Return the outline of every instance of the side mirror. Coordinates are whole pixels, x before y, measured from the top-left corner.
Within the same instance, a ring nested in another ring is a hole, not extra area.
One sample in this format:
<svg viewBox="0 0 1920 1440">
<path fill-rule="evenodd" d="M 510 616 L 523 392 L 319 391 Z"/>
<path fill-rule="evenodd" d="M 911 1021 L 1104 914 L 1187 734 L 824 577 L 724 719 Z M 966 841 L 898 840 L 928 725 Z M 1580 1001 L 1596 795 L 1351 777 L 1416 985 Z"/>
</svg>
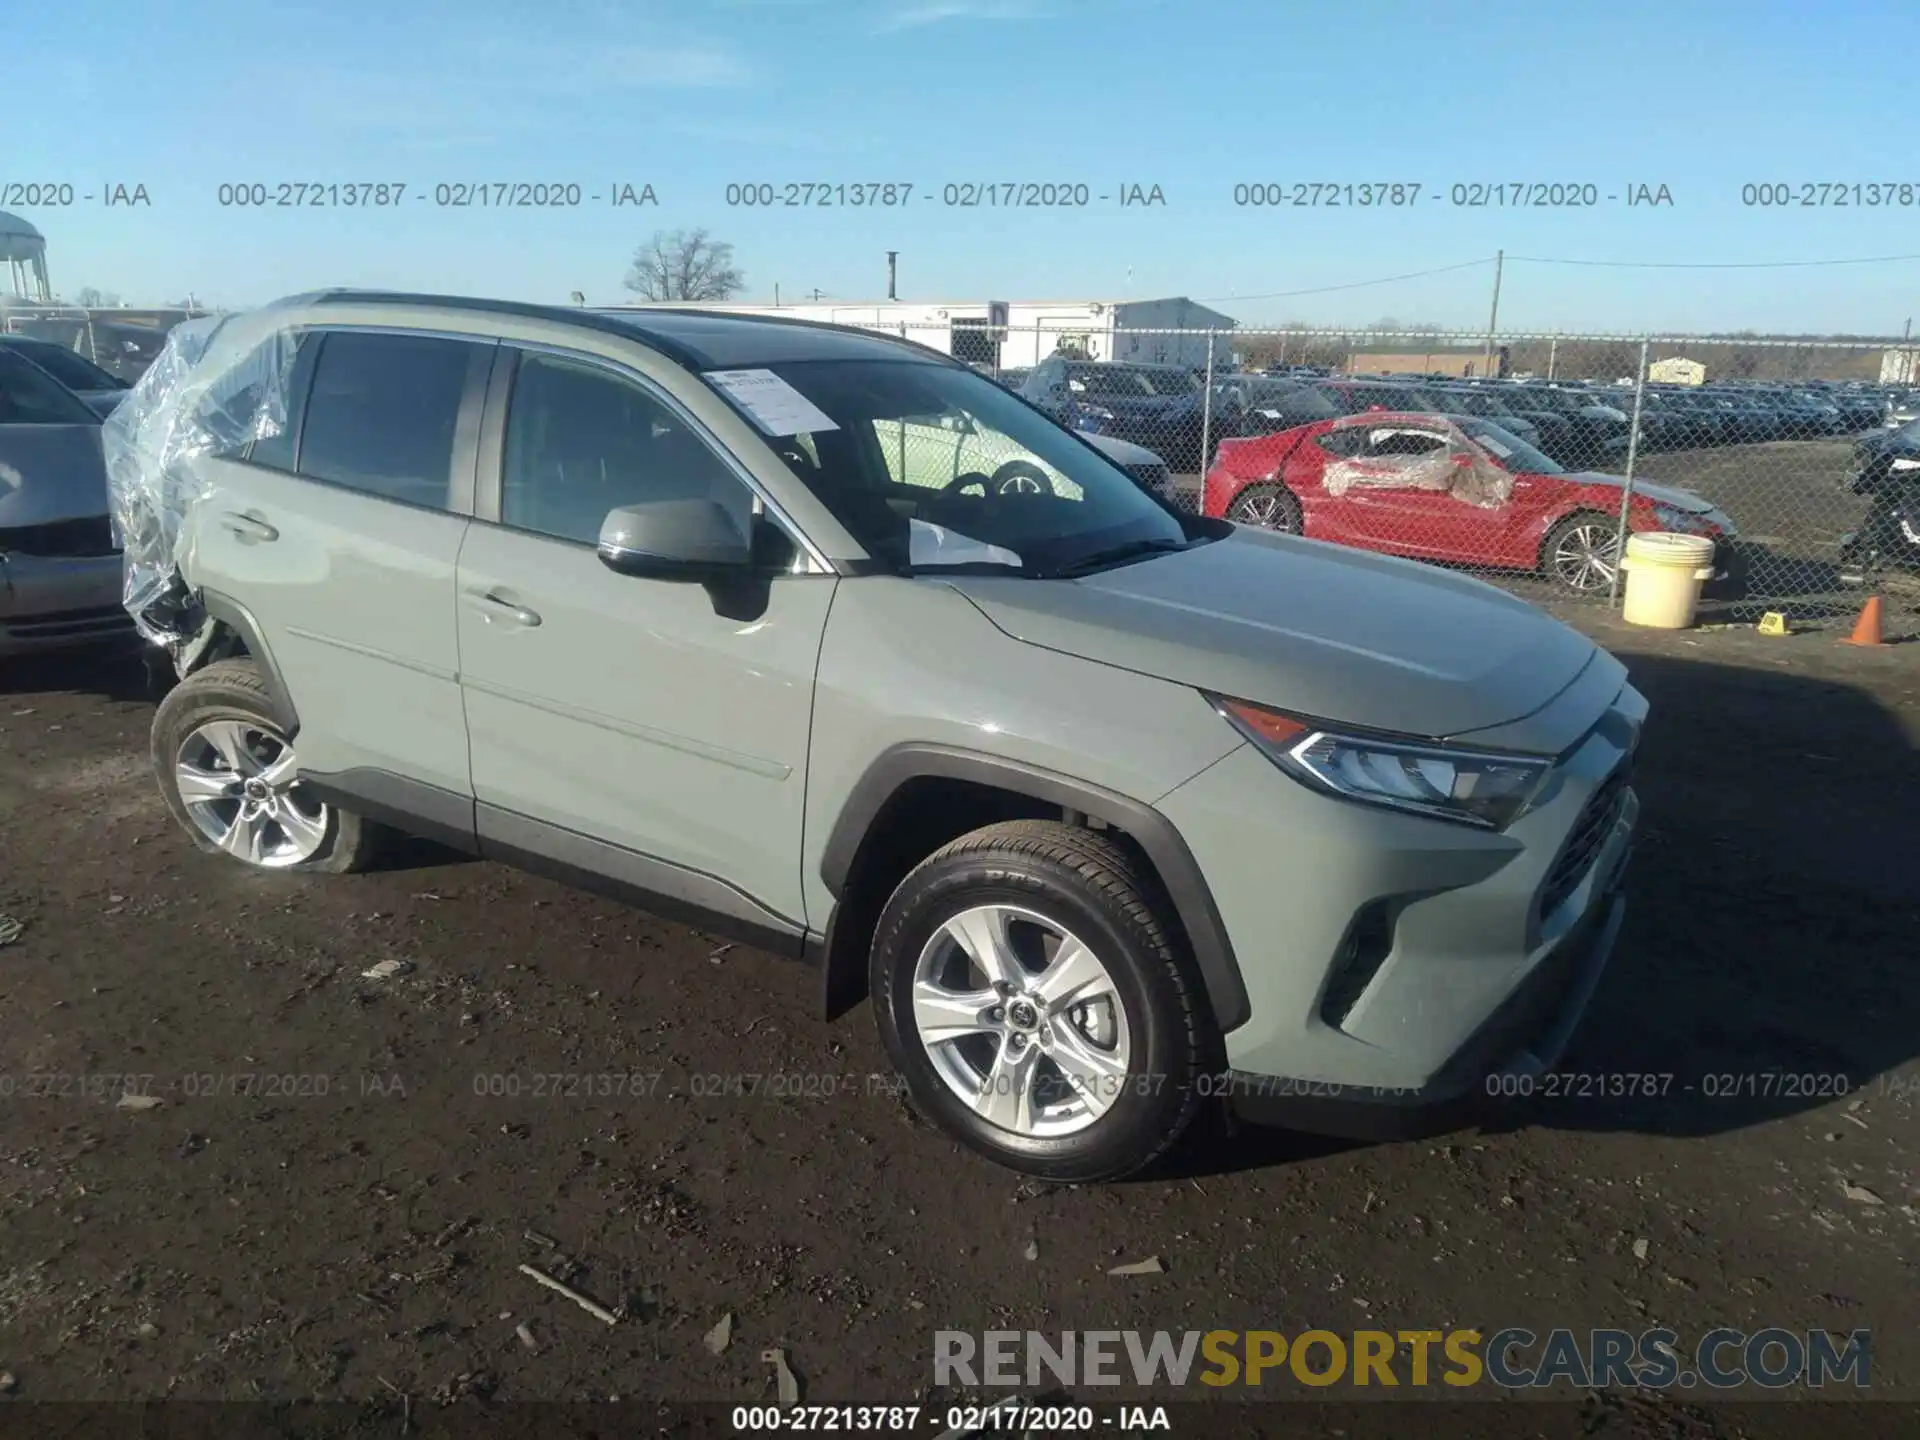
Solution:
<svg viewBox="0 0 1920 1440">
<path fill-rule="evenodd" d="M 611 570 L 630 576 L 701 583 L 745 575 L 752 567 L 751 545 L 725 507 L 709 498 L 659 500 L 617 507 L 609 512 L 602 525 L 598 543 L 598 556 Z"/>
</svg>

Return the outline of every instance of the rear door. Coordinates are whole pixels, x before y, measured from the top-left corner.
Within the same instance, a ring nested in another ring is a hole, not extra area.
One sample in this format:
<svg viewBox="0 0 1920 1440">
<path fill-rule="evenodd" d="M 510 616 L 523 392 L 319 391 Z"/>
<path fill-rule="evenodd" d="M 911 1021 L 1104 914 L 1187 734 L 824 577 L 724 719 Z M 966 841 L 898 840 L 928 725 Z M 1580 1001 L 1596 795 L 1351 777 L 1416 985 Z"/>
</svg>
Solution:
<svg viewBox="0 0 1920 1440">
<path fill-rule="evenodd" d="M 454 569 L 472 508 L 475 445 L 494 343 L 456 337 L 347 328 L 309 330 L 294 338 L 294 363 L 246 364 L 232 373 L 232 391 L 211 398 L 233 416 L 261 403 L 245 386 L 286 385 L 288 424 L 277 433 L 200 462 L 208 494 L 194 509 L 190 579 L 216 603 L 243 608 L 264 641 L 297 713 L 302 774 L 421 810 L 426 820 L 471 832 L 471 804 L 454 603 Z"/>
<path fill-rule="evenodd" d="M 836 580 L 772 514 L 738 465 L 667 391 L 635 372 L 596 357 L 508 347 L 487 423 L 480 512 L 460 559 L 458 621 L 482 851 L 570 874 L 607 877 L 641 893 L 657 909 L 711 922 L 718 916 L 764 943 L 797 942 L 805 923 L 799 858 L 815 669 Z M 719 500 L 768 561 L 760 594 L 726 598 L 701 585 L 615 573 L 596 554 L 600 526 L 611 508 L 652 499 L 696 497 Z"/>
</svg>

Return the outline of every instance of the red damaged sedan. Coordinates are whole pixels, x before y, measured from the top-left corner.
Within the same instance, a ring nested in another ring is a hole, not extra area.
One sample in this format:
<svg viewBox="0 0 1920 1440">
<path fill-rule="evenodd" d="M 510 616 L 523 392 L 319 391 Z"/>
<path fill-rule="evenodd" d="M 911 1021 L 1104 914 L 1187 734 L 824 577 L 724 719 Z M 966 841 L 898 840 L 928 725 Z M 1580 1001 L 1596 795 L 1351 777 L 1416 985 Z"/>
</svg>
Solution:
<svg viewBox="0 0 1920 1440">
<path fill-rule="evenodd" d="M 1203 486 L 1204 514 L 1335 543 L 1442 563 L 1541 573 L 1566 589 L 1586 593 L 1609 588 L 1618 562 L 1617 528 L 1624 480 L 1593 472 L 1571 472 L 1490 420 L 1368 411 L 1254 438 L 1223 440 Z M 1716 580 L 1726 581 L 1738 562 L 1730 517 L 1692 492 L 1636 481 L 1628 513 L 1629 530 L 1696 533 L 1716 540 Z"/>
</svg>

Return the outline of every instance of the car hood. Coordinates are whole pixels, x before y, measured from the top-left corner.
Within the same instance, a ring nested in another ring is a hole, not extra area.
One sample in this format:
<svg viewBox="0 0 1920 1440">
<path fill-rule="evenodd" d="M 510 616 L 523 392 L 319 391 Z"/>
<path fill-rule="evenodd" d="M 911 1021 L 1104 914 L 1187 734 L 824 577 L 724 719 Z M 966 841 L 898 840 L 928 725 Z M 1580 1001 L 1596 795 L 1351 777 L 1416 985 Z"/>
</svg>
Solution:
<svg viewBox="0 0 1920 1440">
<path fill-rule="evenodd" d="M 0 425 L 0 528 L 11 528 L 106 515 L 109 511 L 100 426 L 94 425 Z"/>
<path fill-rule="evenodd" d="M 1078 432 L 1085 441 L 1122 466 L 1160 466 L 1164 464 L 1160 456 L 1143 446 L 1112 436 L 1083 431 Z"/>
<path fill-rule="evenodd" d="M 1238 529 L 1229 538 L 1069 581 L 957 575 L 949 581 L 1007 635 L 1026 643 L 1171 681 L 1339 723 L 1421 736 L 1448 737 L 1510 724 L 1541 710 L 1596 661 L 1618 666 L 1589 640 L 1536 608 L 1485 583 L 1414 562 L 1267 532 Z M 1575 737 L 1558 733 L 1533 737 L 1540 749 L 1556 751 Z"/>
<path fill-rule="evenodd" d="M 1715 509 L 1711 502 L 1691 491 L 1645 481 L 1636 477 L 1633 483 L 1634 494 L 1688 513 L 1703 514 Z M 1579 472 L 1556 478 L 1587 485 L 1601 485 L 1619 489 L 1626 485 L 1626 478 L 1597 472 Z"/>
</svg>

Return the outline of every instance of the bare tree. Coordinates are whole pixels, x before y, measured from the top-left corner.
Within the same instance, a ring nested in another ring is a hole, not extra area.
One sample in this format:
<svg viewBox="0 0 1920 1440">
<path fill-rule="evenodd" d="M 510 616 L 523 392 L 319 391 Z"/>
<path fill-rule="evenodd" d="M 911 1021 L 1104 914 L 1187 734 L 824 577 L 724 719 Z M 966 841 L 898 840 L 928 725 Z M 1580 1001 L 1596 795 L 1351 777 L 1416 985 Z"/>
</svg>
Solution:
<svg viewBox="0 0 1920 1440">
<path fill-rule="evenodd" d="M 80 289 L 77 293 L 75 298 L 78 305 L 87 308 L 99 308 L 105 304 L 105 297 L 102 291 L 94 287 L 88 286 Z"/>
<path fill-rule="evenodd" d="M 730 299 L 745 287 L 744 273 L 733 263 L 733 245 L 714 239 L 705 227 L 692 230 L 657 231 L 635 252 L 624 286 L 650 301 L 714 301 Z"/>
</svg>

